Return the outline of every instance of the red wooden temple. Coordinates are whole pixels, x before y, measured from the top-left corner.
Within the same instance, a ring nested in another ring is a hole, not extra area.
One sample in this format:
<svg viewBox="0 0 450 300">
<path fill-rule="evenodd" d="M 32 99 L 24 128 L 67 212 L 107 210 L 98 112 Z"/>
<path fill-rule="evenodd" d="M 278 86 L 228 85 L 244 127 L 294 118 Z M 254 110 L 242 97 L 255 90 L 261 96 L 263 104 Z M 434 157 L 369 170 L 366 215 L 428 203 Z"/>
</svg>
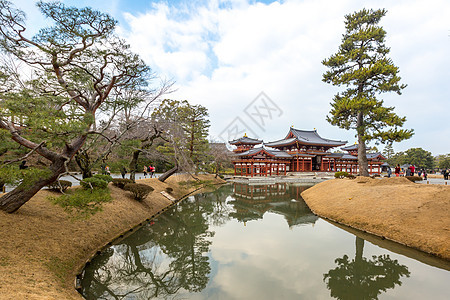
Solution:
<svg viewBox="0 0 450 300">
<path fill-rule="evenodd" d="M 341 148 L 349 153 L 332 153 L 329 151 L 333 148 L 345 145 L 347 141 L 334 140 L 322 138 L 316 130 L 308 131 L 295 129 L 291 127 L 285 138 L 274 142 L 265 143 L 261 140 L 250 138 L 245 135 L 238 139 L 228 142 L 236 147 L 233 151 L 235 155 L 232 162 L 235 170 L 235 175 L 250 176 L 262 176 L 285 175 L 289 172 L 327 172 L 346 171 L 350 173 L 358 173 L 357 154 L 357 145 Z M 384 158 L 380 153 L 368 153 L 369 169 L 370 174 L 381 173 L 381 165 Z"/>
</svg>

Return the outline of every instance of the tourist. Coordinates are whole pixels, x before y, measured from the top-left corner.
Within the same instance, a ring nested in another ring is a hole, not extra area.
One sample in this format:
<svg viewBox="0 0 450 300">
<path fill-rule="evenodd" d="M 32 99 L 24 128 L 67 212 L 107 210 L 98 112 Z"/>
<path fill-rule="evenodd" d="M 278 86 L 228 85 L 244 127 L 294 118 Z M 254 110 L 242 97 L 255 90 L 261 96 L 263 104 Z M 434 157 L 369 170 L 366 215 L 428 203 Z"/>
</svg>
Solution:
<svg viewBox="0 0 450 300">
<path fill-rule="evenodd" d="M 111 173 L 110 171 L 110 167 L 108 165 L 105 167 L 105 171 L 106 175 L 110 175 Z"/>
<path fill-rule="evenodd" d="M 425 169 L 422 170 L 422 171 L 424 179 L 425 180 L 427 180 L 427 173 Z"/>
<path fill-rule="evenodd" d="M 387 172 L 388 178 L 390 178 L 392 173 L 392 171 L 390 167 L 387 167 Z"/>
<path fill-rule="evenodd" d="M 395 171 L 394 171 L 396 175 L 396 177 L 399 177 L 400 175 L 400 171 L 401 169 L 399 164 L 397 164 L 396 168 L 395 166 Z"/>
<path fill-rule="evenodd" d="M 149 167 L 150 171 L 150 178 L 152 178 L 154 174 L 155 170 L 155 168 L 154 167 L 150 165 Z"/>
<path fill-rule="evenodd" d="M 124 179 L 126 174 L 127 174 L 127 171 L 125 167 L 123 166 L 121 170 L 121 174 L 123 179 Z"/>
<path fill-rule="evenodd" d="M 418 176 L 421 177 L 422 173 L 422 170 L 419 170 L 418 172 Z"/>
<path fill-rule="evenodd" d="M 414 165 L 410 165 L 409 170 L 410 168 L 411 174 L 411 176 L 414 176 L 415 169 Z"/>
<path fill-rule="evenodd" d="M 444 169 L 443 171 L 444 175 L 443 173 L 444 177 L 444 180 L 448 180 L 449 179 L 449 175 L 450 171 L 449 169 Z"/>
<path fill-rule="evenodd" d="M 146 178 L 147 172 L 147 168 L 145 165 L 143 169 L 144 178 Z"/>
<path fill-rule="evenodd" d="M 411 170 L 412 169 L 408 168 L 406 170 L 406 176 L 411 176 Z"/>
</svg>

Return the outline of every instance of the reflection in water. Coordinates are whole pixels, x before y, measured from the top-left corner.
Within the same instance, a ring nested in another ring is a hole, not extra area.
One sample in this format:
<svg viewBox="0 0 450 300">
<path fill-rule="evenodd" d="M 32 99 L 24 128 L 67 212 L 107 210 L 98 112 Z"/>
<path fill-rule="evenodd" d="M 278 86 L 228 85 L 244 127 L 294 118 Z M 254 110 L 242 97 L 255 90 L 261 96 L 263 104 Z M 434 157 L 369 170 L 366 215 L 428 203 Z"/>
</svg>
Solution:
<svg viewBox="0 0 450 300">
<path fill-rule="evenodd" d="M 346 238 L 349 234 L 325 222 L 320 222 L 299 196 L 306 186 L 282 184 L 259 186 L 235 184 L 224 186 L 211 193 L 199 194 L 186 199 L 151 223 L 101 253 L 85 268 L 82 280 L 82 294 L 88 299 L 201 299 L 208 298 L 237 299 L 248 298 L 247 292 L 253 295 L 258 291 L 260 299 L 273 299 L 273 294 L 283 296 L 287 299 L 310 298 L 320 292 L 323 299 L 328 293 L 322 280 L 331 292 L 331 296 L 340 299 L 376 299 L 380 293 L 401 284 L 400 277 L 411 275 L 408 268 L 386 255 L 374 256 L 369 260 L 362 256 L 364 240 L 357 238 L 355 259 L 351 260 L 346 256 L 336 259 L 337 267 L 323 276 L 323 270 L 329 269 L 327 261 L 331 262 L 336 255 L 327 251 L 331 248 L 343 249 L 341 238 L 335 244 L 325 244 L 336 235 Z M 244 228 L 238 225 L 250 221 L 252 225 Z M 287 224 L 291 230 L 285 231 L 280 225 Z M 313 225 L 317 223 L 322 225 L 316 227 L 299 225 Z M 326 228 L 322 232 L 317 227 Z M 268 212 L 268 218 L 263 217 Z M 311 290 L 305 290 L 309 285 Z"/>
<path fill-rule="evenodd" d="M 331 292 L 332 297 L 343 300 L 352 299 L 358 300 L 373 299 L 377 299 L 381 292 L 385 292 L 389 289 L 393 289 L 397 285 L 402 285 L 400 278 L 404 276 L 409 277 L 410 273 L 406 266 L 399 264 L 397 260 L 393 260 L 387 255 L 373 256 L 371 260 L 363 257 L 364 240 L 356 236 L 356 250 L 355 259 L 350 261 L 346 254 L 342 258 L 338 258 L 334 261 L 339 265 L 334 269 L 330 270 L 327 274 L 324 274 L 324 280 Z"/>
<path fill-rule="evenodd" d="M 230 216 L 245 224 L 247 221 L 262 219 L 263 215 L 268 211 L 279 214 L 284 216 L 289 226 L 290 227 L 303 224 L 314 224 L 318 218 L 311 211 L 303 200 L 297 202 L 297 199 L 301 199 L 300 193 L 311 186 L 297 185 L 290 185 L 286 183 L 267 185 L 251 185 L 235 183 L 233 186 L 233 196 L 235 200 L 228 202 L 234 206 L 235 210 Z"/>
</svg>

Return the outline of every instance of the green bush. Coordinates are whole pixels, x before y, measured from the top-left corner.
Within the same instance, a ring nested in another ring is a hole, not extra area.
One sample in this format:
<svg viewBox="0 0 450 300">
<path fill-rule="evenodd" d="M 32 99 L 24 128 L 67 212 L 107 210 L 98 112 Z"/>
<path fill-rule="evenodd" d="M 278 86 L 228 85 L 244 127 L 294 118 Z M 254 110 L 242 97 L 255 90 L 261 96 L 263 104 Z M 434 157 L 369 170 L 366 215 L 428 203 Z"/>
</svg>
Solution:
<svg viewBox="0 0 450 300">
<path fill-rule="evenodd" d="M 406 176 L 404 177 L 413 182 L 419 181 L 421 181 L 424 179 L 420 176 Z"/>
<path fill-rule="evenodd" d="M 93 176 L 93 178 L 97 178 L 107 182 L 109 183 L 109 182 L 113 181 L 113 180 L 112 176 L 109 175 L 97 174 Z"/>
<path fill-rule="evenodd" d="M 134 199 L 138 201 L 143 201 L 148 195 L 150 193 L 154 190 L 154 188 L 150 186 L 143 184 L 129 183 L 124 186 L 124 190 L 129 191 L 133 194 Z"/>
<path fill-rule="evenodd" d="M 113 185 L 122 189 L 123 189 L 125 185 L 130 183 L 134 183 L 133 180 L 129 179 L 115 178 L 112 181 Z"/>
<path fill-rule="evenodd" d="M 48 189 L 56 191 L 60 191 L 65 192 L 68 188 L 72 186 L 72 182 L 65 180 L 58 180 L 60 181 L 56 181 L 48 185 L 47 184 Z"/>
<path fill-rule="evenodd" d="M 345 178 L 354 179 L 357 178 L 353 175 L 348 173 L 349 172 L 342 171 L 338 171 L 340 172 L 336 172 L 334 176 L 336 178 Z"/>
<path fill-rule="evenodd" d="M 83 189 L 77 189 L 73 190 L 69 190 L 69 193 L 56 197 L 48 197 L 53 203 L 63 207 L 66 211 L 75 215 L 75 217 L 82 217 L 86 218 L 94 214 L 102 209 L 102 205 L 103 203 L 111 201 L 112 198 L 110 194 L 108 189 L 85 190 Z"/>
<path fill-rule="evenodd" d="M 108 185 L 108 182 L 99 178 L 95 177 L 88 177 L 90 178 L 86 178 L 81 181 L 80 180 L 80 185 L 85 189 L 106 189 Z"/>
</svg>

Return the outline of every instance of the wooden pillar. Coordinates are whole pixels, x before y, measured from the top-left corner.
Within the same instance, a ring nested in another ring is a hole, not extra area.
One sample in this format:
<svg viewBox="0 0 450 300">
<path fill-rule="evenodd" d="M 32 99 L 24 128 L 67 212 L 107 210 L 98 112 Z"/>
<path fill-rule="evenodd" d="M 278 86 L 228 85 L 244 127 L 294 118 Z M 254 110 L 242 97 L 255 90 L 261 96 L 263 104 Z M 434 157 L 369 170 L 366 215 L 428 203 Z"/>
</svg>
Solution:
<svg viewBox="0 0 450 300">
<path fill-rule="evenodd" d="M 299 157 L 297 154 L 297 166 L 296 171 L 299 172 Z"/>
<path fill-rule="evenodd" d="M 253 162 L 251 162 L 251 167 L 250 172 L 252 178 L 253 176 L 254 171 L 253 168 Z"/>
<path fill-rule="evenodd" d="M 324 171 L 324 160 L 323 162 L 324 158 L 322 156 L 321 158 L 321 167 L 320 171 Z"/>
<path fill-rule="evenodd" d="M 310 158 L 310 171 L 312 172 L 313 171 L 312 158 Z"/>
<path fill-rule="evenodd" d="M 302 157 L 302 171 L 305 171 L 305 159 L 306 158 Z"/>
</svg>

